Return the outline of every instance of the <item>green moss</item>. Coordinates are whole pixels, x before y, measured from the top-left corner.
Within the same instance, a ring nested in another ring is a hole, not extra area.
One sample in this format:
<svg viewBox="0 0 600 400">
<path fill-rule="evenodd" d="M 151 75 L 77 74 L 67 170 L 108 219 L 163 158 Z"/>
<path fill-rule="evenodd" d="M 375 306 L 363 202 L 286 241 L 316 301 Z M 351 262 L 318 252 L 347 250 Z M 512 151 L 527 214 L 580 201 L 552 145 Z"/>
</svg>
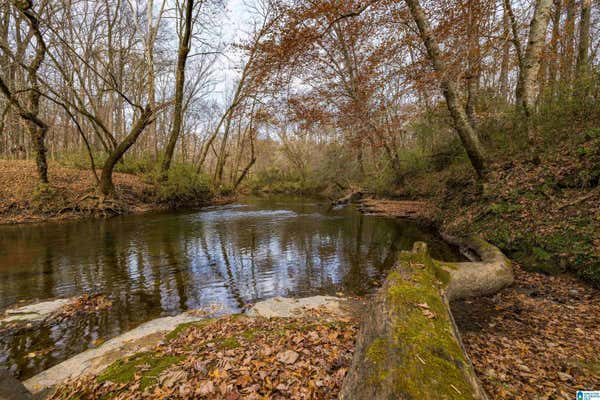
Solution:
<svg viewBox="0 0 600 400">
<path fill-rule="evenodd" d="M 206 319 L 199 321 L 191 322 L 180 324 L 173 330 L 165 335 L 165 340 L 168 342 L 172 341 L 178 338 L 182 333 L 186 331 L 191 327 L 196 327 L 200 328 L 205 327 L 213 323 L 216 319 Z"/>
<path fill-rule="evenodd" d="M 215 342 L 221 350 L 222 349 L 233 349 L 239 347 L 240 345 L 239 341 L 234 337 L 227 337 L 223 338 L 216 339 Z"/>
<path fill-rule="evenodd" d="M 244 331 L 239 335 L 244 339 L 249 341 L 255 339 L 257 335 L 257 332 L 254 330 L 248 329 Z"/>
<path fill-rule="evenodd" d="M 503 214 L 510 214 L 521 211 L 522 210 L 522 206 L 518 204 L 515 204 L 507 202 L 498 202 L 500 203 L 495 203 L 490 205 L 489 207 L 489 211 L 494 214 L 502 215 Z"/>
<path fill-rule="evenodd" d="M 415 399 L 434 398 L 457 399 L 468 399 L 474 396 L 471 386 L 464 376 L 468 365 L 460 346 L 454 338 L 448 308 L 440 294 L 449 279 L 445 271 L 427 255 L 403 252 L 400 256 L 400 266 L 388 276 L 386 296 L 395 317 L 392 328 L 392 337 L 375 339 L 366 350 L 366 358 L 372 365 L 371 376 L 372 384 L 395 385 L 398 393 L 404 393 L 407 398 Z M 401 355 L 402 363 L 392 365 L 386 364 L 387 356 L 391 352 Z M 440 276 L 448 278 L 440 280 Z"/>
<path fill-rule="evenodd" d="M 384 367 L 384 363 L 390 347 L 390 343 L 385 340 L 381 338 L 376 338 L 369 346 L 366 351 L 366 360 L 376 366 L 375 370 L 376 374 L 370 378 L 373 380 L 370 383 L 382 382 L 386 380 L 391 371 Z"/>
<path fill-rule="evenodd" d="M 172 356 L 146 352 L 137 354 L 130 358 L 125 360 L 119 360 L 115 362 L 97 377 L 99 382 L 109 382 L 125 384 L 131 382 L 137 373 L 141 374 L 140 386 L 142 390 L 155 383 L 159 375 L 166 369 L 172 365 L 182 361 L 184 357 L 180 356 Z"/>
</svg>

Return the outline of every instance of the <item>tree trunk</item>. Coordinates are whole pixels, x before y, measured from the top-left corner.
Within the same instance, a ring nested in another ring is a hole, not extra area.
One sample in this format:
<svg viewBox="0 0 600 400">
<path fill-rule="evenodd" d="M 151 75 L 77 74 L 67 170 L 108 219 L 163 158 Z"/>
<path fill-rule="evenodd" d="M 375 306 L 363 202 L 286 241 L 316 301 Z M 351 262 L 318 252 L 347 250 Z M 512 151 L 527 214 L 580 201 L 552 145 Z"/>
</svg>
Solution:
<svg viewBox="0 0 600 400">
<path fill-rule="evenodd" d="M 535 107 L 536 91 L 536 84 L 541 63 L 541 56 L 544 45 L 551 12 L 552 0 L 537 0 L 537 2 L 530 26 L 528 42 L 520 72 L 520 87 L 521 93 L 517 93 L 517 98 L 521 100 L 521 106 L 528 120 L 533 115 Z"/>
<path fill-rule="evenodd" d="M 187 0 L 185 12 L 185 25 L 184 32 L 179 45 L 178 54 L 175 87 L 176 85 L 175 102 L 173 116 L 173 122 L 171 134 L 165 152 L 164 159 L 162 165 L 162 174 L 165 175 L 169 170 L 181 128 L 183 117 L 182 109 L 185 79 L 185 69 L 190 47 L 192 28 L 192 14 L 194 6 L 194 0 Z"/>
<path fill-rule="evenodd" d="M 470 124 L 474 129 L 476 125 L 475 110 L 479 88 L 480 72 L 480 55 L 479 36 L 480 4 L 474 0 L 469 0 L 468 5 L 468 12 L 469 16 L 467 33 L 468 47 L 468 53 L 467 58 L 468 62 L 467 85 L 467 93 L 466 112 Z"/>
<path fill-rule="evenodd" d="M 561 80 L 568 88 L 572 82 L 573 65 L 574 45 L 575 17 L 575 0 L 567 0 L 566 5 L 567 15 L 566 15 L 563 39 L 563 53 L 561 61 Z"/>
<path fill-rule="evenodd" d="M 36 156 L 36 163 L 38 175 L 40 183 L 44 184 L 48 183 L 45 137 L 48 130 L 48 125 L 39 119 L 40 98 L 41 94 L 39 89 L 38 76 L 38 71 L 45 57 L 47 48 L 42 34 L 40 28 L 38 18 L 31 9 L 31 4 L 15 3 L 26 17 L 28 21 L 36 39 L 36 45 L 35 56 L 27 68 L 31 89 L 29 96 L 29 111 L 30 117 L 25 117 L 29 122 L 29 130 L 30 136 Z"/>
<path fill-rule="evenodd" d="M 140 116 L 133 125 L 129 133 L 125 138 L 109 155 L 103 166 L 100 179 L 100 190 L 103 195 L 107 196 L 113 194 L 115 189 L 112 179 L 112 175 L 114 167 L 122 158 L 127 151 L 136 141 L 145 128 L 152 122 L 154 111 L 147 105 Z"/>
<path fill-rule="evenodd" d="M 554 0 L 554 10 L 550 54 L 551 58 L 548 68 L 548 81 L 550 89 L 550 96 L 552 100 L 556 94 L 557 88 L 558 64 L 559 54 L 558 54 L 560 34 L 560 23 L 562 7 L 562 0 Z"/>
<path fill-rule="evenodd" d="M 577 76 L 577 80 L 583 80 L 583 85 L 586 85 L 585 79 L 587 76 L 589 69 L 590 60 L 589 59 L 590 38 L 591 10 L 592 4 L 591 0 L 582 0 L 579 33 L 579 41 L 576 66 Z"/>
<path fill-rule="evenodd" d="M 154 54 L 155 43 L 154 36 L 154 29 L 153 14 L 154 4 L 153 0 L 148 0 L 147 7 L 147 26 L 148 24 L 145 47 L 146 45 L 146 52 L 148 72 L 148 102 L 151 108 L 154 109 L 156 105 L 155 75 Z M 149 140 L 156 141 L 157 130 L 156 123 L 152 123 L 149 127 L 150 131 L 148 137 Z"/>
<path fill-rule="evenodd" d="M 36 157 L 36 165 L 38 176 L 40 183 L 44 184 L 48 184 L 48 168 L 47 164 L 45 139 L 48 127 L 38 127 L 33 123 L 29 123 L 29 130 L 33 145 Z"/>
<path fill-rule="evenodd" d="M 414 243 L 413 252 L 401 252 L 398 262 L 372 301 L 362 320 L 352 364 L 344 381 L 340 396 L 341 400 L 436 399 L 487 399 L 486 395 L 479 382 L 464 348 L 449 307 L 449 301 L 462 298 L 491 294 L 514 281 L 509 263 L 498 249 L 475 238 L 474 248 L 483 261 L 470 263 L 445 263 L 433 260 L 427 253 L 427 245 L 421 242 Z"/>
<path fill-rule="evenodd" d="M 487 170 L 487 162 L 485 158 L 485 153 L 477 135 L 470 123 L 460 99 L 457 83 L 450 77 L 438 44 L 434 36 L 433 32 L 424 12 L 418 0 L 405 0 L 417 25 L 421 36 L 433 65 L 441 80 L 441 87 L 451 116 L 462 143 L 477 174 L 481 178 L 485 177 Z"/>
<path fill-rule="evenodd" d="M 238 188 L 238 187 L 245 178 L 248 173 L 253 165 L 254 165 L 256 161 L 256 158 L 253 154 L 251 159 L 244 169 L 239 177 L 236 181 L 233 187 L 234 190 Z"/>
<path fill-rule="evenodd" d="M 510 42 L 509 38 L 511 37 L 510 27 L 510 23 L 508 14 L 505 9 L 503 16 L 503 29 L 504 41 L 502 49 L 502 57 L 500 74 L 499 81 L 499 90 L 500 94 L 503 99 L 508 100 L 509 96 L 509 83 L 508 76 L 509 78 L 510 55 Z"/>
</svg>

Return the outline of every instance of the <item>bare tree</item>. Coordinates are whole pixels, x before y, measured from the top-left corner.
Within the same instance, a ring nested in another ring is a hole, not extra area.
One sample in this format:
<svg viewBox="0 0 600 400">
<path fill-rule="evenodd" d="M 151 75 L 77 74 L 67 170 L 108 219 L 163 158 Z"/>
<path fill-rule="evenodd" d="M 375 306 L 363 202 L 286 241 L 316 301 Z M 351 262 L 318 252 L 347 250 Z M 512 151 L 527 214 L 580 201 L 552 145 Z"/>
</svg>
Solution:
<svg viewBox="0 0 600 400">
<path fill-rule="evenodd" d="M 171 134 L 166 148 L 161 169 L 163 176 L 169 169 L 177 141 L 180 134 L 182 124 L 183 116 L 182 112 L 185 80 L 185 71 L 187 59 L 190 50 L 192 33 L 194 0 L 185 0 L 185 7 L 180 7 L 180 19 L 183 29 L 179 28 L 179 41 L 177 62 L 175 78 L 175 95 Z"/>
<path fill-rule="evenodd" d="M 19 95 L 12 91 L 7 83 L 0 76 L 0 90 L 21 118 L 27 122 L 29 133 L 36 156 L 36 162 L 39 181 L 43 184 L 48 184 L 48 169 L 46 157 L 46 150 L 45 137 L 50 126 L 40 118 L 40 102 L 41 96 L 38 73 L 46 55 L 47 47 L 40 28 L 39 19 L 30 2 L 15 1 L 14 5 L 25 18 L 30 29 L 25 47 L 29 45 L 28 40 L 35 38 L 35 48 L 32 60 L 27 65 L 23 59 L 24 50 L 18 54 L 13 53 L 6 43 L 1 44 L 2 49 L 6 56 L 12 59 L 17 66 L 24 65 L 26 70 L 29 87 L 25 90 L 19 90 L 28 94 L 26 101 L 22 101 Z"/>
</svg>

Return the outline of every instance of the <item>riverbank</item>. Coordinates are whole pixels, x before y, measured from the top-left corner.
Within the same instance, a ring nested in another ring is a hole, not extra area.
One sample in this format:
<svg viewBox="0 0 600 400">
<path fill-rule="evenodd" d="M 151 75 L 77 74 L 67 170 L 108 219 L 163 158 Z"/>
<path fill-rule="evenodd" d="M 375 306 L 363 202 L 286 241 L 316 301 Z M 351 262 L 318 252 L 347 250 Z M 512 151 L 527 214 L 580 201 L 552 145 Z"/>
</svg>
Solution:
<svg viewBox="0 0 600 400">
<path fill-rule="evenodd" d="M 193 310 L 175 317 L 167 317 L 152 321 L 107 342 L 96 349 L 86 351 L 26 381 L 26 387 L 39 397 L 54 399 L 89 399 L 107 396 L 122 399 L 138 398 L 275 399 L 335 399 L 351 362 L 358 322 L 357 315 L 363 303 L 357 299 L 316 296 L 302 299 L 275 298 L 258 303 L 246 313 L 216 318 L 205 318 L 215 310 Z"/>
<path fill-rule="evenodd" d="M 539 271 L 551 274 L 570 273 L 600 288 L 600 137 L 590 134 L 574 138 L 543 149 L 534 155 L 522 155 L 511 158 L 498 159 L 493 163 L 485 184 L 478 183 L 468 164 L 454 164 L 442 171 L 427 171 L 407 178 L 405 185 L 397 189 L 395 195 L 401 199 L 426 201 L 429 212 L 424 216 L 439 230 L 450 234 L 461 235 L 476 234 L 498 247 L 508 256 L 530 271 Z"/>
<path fill-rule="evenodd" d="M 577 390 L 591 390 L 600 386 L 600 357 L 596 349 L 600 348 L 600 290 L 589 283 L 581 280 L 581 274 L 565 265 L 562 269 L 537 264 L 521 265 L 522 260 L 526 262 L 538 254 L 512 253 L 508 247 L 508 253 L 512 255 L 515 283 L 494 295 L 452 303 L 452 311 L 466 349 L 486 392 L 494 399 L 520 399 L 525 395 L 540 399 L 573 399 Z M 581 235 L 565 237 L 566 244 L 572 245 L 587 234 L 594 234 L 596 221 L 591 216 L 597 209 L 594 191 L 585 191 L 578 199 L 579 210 L 575 210 L 569 205 L 558 209 L 560 215 L 549 215 L 547 220 L 543 220 L 541 211 L 530 204 L 522 206 L 523 215 L 517 218 L 514 214 L 480 210 L 488 207 L 495 211 L 498 197 L 488 198 L 483 204 L 469 203 L 467 198 L 449 195 L 445 196 L 447 203 L 436 202 L 432 199 L 404 201 L 385 199 L 366 199 L 361 202 L 362 209 L 368 213 L 415 220 L 455 234 L 460 228 L 464 232 L 479 233 L 499 246 L 507 243 L 496 240 L 506 224 L 510 224 L 509 231 L 514 241 L 528 233 L 541 241 L 553 236 L 551 231 L 546 231 L 551 224 L 567 226 L 573 218 L 590 217 L 585 224 L 580 224 Z M 567 260 L 572 247 L 567 246 L 560 252 L 551 253 L 549 257 L 562 257 Z M 580 259 L 593 259 L 598 255 L 591 252 Z M 500 218 L 496 227 L 486 218 Z M 528 196 L 523 194 L 522 203 L 527 203 Z M 538 228 L 533 226 L 536 221 L 542 225 Z M 461 201 L 466 203 L 461 210 Z"/>
<path fill-rule="evenodd" d="M 175 207 L 197 207 L 208 204 L 223 204 L 232 200 L 228 198 L 214 198 L 208 199 L 204 196 L 195 201 L 191 200 L 177 203 L 159 200 L 155 186 L 137 175 L 115 172 L 113 178 L 116 189 L 115 199 L 104 199 L 97 195 L 95 188 L 95 180 L 92 171 L 65 167 L 53 162 L 49 163 L 49 176 L 50 184 L 47 190 L 41 191 L 38 186 L 37 176 L 34 162 L 30 160 L 0 160 L 0 225 L 79 219 L 89 217 L 102 217 L 125 214 L 137 214 L 152 211 L 166 210 Z"/>
</svg>

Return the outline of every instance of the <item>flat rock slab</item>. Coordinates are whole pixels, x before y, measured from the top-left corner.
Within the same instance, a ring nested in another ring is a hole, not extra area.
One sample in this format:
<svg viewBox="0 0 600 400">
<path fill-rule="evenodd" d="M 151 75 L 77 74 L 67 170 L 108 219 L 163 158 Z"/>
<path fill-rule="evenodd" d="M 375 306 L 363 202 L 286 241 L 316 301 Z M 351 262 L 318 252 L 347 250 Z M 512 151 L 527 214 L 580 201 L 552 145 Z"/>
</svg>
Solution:
<svg viewBox="0 0 600 400">
<path fill-rule="evenodd" d="M 207 317 L 185 313 L 175 316 L 156 319 L 143 324 L 136 328 L 106 342 L 97 348 L 88 350 L 34 376 L 23 383 L 32 393 L 37 394 L 68 380 L 89 374 L 98 374 L 119 359 L 150 349 L 162 341 L 167 333 L 175 329 L 178 325 L 203 320 Z M 345 318 L 354 314 L 353 302 L 345 298 L 328 296 L 315 296 L 299 299 L 278 297 L 256 303 L 245 315 L 252 317 L 298 317 L 308 310 L 321 309 L 333 315 Z M 293 355 L 288 354 L 286 360 L 291 359 Z"/>
<path fill-rule="evenodd" d="M 0 323 L 16 322 L 20 321 L 24 322 L 28 322 L 42 320 L 54 313 L 59 311 L 68 304 L 74 300 L 72 299 L 56 299 L 58 300 L 46 301 L 32 304 L 16 308 L 6 310 L 4 317 L 0 317 Z"/>
<path fill-rule="evenodd" d="M 87 374 L 98 374 L 117 360 L 142 351 L 148 350 L 163 340 L 165 334 L 175 329 L 179 324 L 198 321 L 206 318 L 183 313 L 176 316 L 159 318 L 145 323 L 130 331 L 106 342 L 97 348 L 88 350 L 32 377 L 24 382 L 25 387 L 35 394 L 57 385 L 69 379 L 78 377 Z"/>
<path fill-rule="evenodd" d="M 301 317 L 306 310 L 323 309 L 335 315 L 342 317 L 346 317 L 352 315 L 349 302 L 347 299 L 339 297 L 321 296 L 315 296 L 304 298 L 289 298 L 277 297 L 262 301 L 257 303 L 245 313 L 251 317 L 258 317 L 258 316 L 270 318 L 277 317 Z"/>
</svg>

